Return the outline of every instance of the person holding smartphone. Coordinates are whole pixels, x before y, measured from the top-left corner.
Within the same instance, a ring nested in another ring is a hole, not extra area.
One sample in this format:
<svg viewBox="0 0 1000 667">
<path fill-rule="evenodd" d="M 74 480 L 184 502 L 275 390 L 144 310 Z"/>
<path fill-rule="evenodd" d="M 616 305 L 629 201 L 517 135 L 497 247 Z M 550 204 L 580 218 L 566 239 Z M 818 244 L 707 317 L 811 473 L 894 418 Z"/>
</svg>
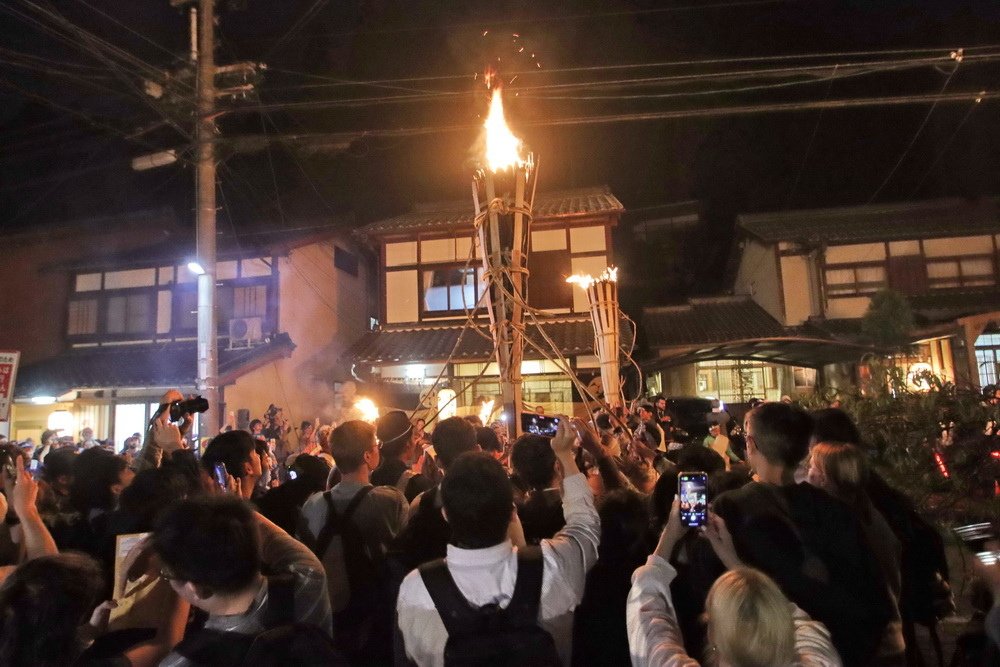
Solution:
<svg viewBox="0 0 1000 667">
<path fill-rule="evenodd" d="M 788 600 L 774 581 L 761 572 L 746 566 L 740 559 L 724 520 L 709 511 L 701 530 L 728 571 L 716 580 L 709 592 L 705 607 L 708 627 L 710 662 L 723 665 L 764 664 L 776 667 L 840 667 L 841 661 L 831 641 L 829 631 Z M 631 664 L 638 667 L 674 666 L 679 667 L 697 667 L 700 663 L 686 653 L 673 603 L 670 584 L 678 574 L 668 560 L 676 545 L 690 527 L 682 523 L 682 498 L 675 498 L 670 515 L 654 551 L 645 564 L 636 569 L 626 608 Z"/>
</svg>

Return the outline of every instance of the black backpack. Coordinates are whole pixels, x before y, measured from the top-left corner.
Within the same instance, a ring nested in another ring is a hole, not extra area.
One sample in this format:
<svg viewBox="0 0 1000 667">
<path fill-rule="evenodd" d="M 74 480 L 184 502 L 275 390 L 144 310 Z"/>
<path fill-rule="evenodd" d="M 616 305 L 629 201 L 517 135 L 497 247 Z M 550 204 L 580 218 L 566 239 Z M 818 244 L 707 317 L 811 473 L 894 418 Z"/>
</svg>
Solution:
<svg viewBox="0 0 1000 667">
<path fill-rule="evenodd" d="M 334 622 L 334 636 L 336 645 L 353 662 L 361 664 L 384 664 L 391 660 L 394 605 L 390 592 L 390 579 L 384 562 L 376 561 L 366 548 L 363 533 L 351 519 L 354 513 L 374 487 L 368 485 L 359 490 L 349 503 L 342 514 L 337 512 L 329 491 L 323 494 L 327 507 L 327 519 L 317 538 L 314 552 L 322 562 L 327 573 L 328 587 Z"/>
<path fill-rule="evenodd" d="M 464 597 L 451 576 L 443 559 L 426 563 L 419 568 L 421 576 L 448 633 L 448 638 L 444 651 L 444 664 L 449 667 L 475 666 L 498 667 L 553 667 L 562 665 L 552 636 L 538 625 L 538 617 L 544 565 L 540 548 L 527 548 L 518 550 L 518 569 L 514 592 L 509 605 L 504 610 L 494 603 L 475 608 Z"/>
<path fill-rule="evenodd" d="M 295 579 L 290 573 L 268 577 L 268 592 L 263 631 L 255 635 L 207 629 L 201 629 L 189 634 L 173 649 L 195 664 L 216 667 L 284 667 L 288 665 L 319 666 L 323 665 L 344 666 L 349 664 L 327 633 L 315 625 L 296 622 L 294 618 L 294 597 Z"/>
</svg>

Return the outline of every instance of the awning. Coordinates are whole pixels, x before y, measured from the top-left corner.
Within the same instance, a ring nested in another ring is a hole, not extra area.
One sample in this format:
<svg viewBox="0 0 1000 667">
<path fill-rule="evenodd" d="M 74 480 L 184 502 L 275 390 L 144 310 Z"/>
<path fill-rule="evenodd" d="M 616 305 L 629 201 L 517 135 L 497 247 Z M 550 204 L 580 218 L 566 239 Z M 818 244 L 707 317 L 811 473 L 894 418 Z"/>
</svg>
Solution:
<svg viewBox="0 0 1000 667">
<path fill-rule="evenodd" d="M 372 365 L 418 363 L 440 363 L 450 360 L 460 362 L 492 360 L 493 343 L 487 323 L 480 323 L 467 329 L 462 335 L 462 325 L 432 326 L 388 327 L 368 334 L 352 347 L 348 354 L 354 363 Z M 593 355 L 594 334 L 592 323 L 589 318 L 553 318 L 541 320 L 542 329 L 564 356 Z M 547 352 L 550 347 L 534 325 L 529 323 L 526 327 L 526 336 Z M 631 344 L 632 332 L 630 325 L 623 321 L 622 337 L 623 345 Z M 523 351 L 526 359 L 544 358 L 527 342 Z"/>
<path fill-rule="evenodd" d="M 108 345 L 97 347 L 75 348 L 54 357 L 26 365 L 19 370 L 15 390 L 15 398 L 28 398 L 34 396 L 59 396 L 73 390 L 166 387 L 189 387 L 195 384 L 197 369 L 196 341 L 189 341 L 134 345 Z M 288 335 L 284 333 L 272 337 L 268 342 L 245 349 L 220 349 L 218 356 L 219 386 L 230 384 L 243 375 L 276 359 L 289 356 L 295 348 Z"/>
<path fill-rule="evenodd" d="M 715 360 L 749 360 L 813 368 L 818 368 L 828 364 L 859 361 L 864 355 L 877 352 L 876 347 L 824 339 L 796 337 L 774 337 L 766 338 L 737 340 L 679 351 L 674 354 L 653 359 L 642 365 L 647 372 L 675 366 Z"/>
</svg>

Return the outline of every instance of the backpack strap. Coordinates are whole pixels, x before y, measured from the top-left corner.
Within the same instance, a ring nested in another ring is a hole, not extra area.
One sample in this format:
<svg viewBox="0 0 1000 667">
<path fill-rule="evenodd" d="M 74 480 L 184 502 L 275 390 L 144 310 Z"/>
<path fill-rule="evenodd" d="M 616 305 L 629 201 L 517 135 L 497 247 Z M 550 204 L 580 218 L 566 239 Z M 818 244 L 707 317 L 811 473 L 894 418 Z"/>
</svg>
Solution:
<svg viewBox="0 0 1000 667">
<path fill-rule="evenodd" d="M 456 636 L 474 630 L 477 626 L 476 622 L 478 609 L 466 600 L 448 570 L 445 558 L 420 565 L 419 570 L 425 586 L 433 601 L 449 636 Z M 514 625 L 536 625 L 542 588 L 543 562 L 541 549 L 537 547 L 518 548 L 518 569 L 513 596 L 504 614 Z"/>
<path fill-rule="evenodd" d="M 538 619 L 543 580 L 544 562 L 540 546 L 518 548 L 518 569 L 514 592 L 510 603 L 507 609 L 508 616 L 512 622 L 521 625 L 536 625 Z"/>
<path fill-rule="evenodd" d="M 342 516 L 337 512 L 329 490 L 322 495 L 327 504 L 327 514 L 326 521 L 317 538 L 314 551 L 318 558 L 322 560 L 334 536 L 338 533 L 342 533 L 344 524 L 349 521 L 354 512 L 363 500 L 374 488 L 370 485 L 364 487 L 353 496 Z"/>
</svg>

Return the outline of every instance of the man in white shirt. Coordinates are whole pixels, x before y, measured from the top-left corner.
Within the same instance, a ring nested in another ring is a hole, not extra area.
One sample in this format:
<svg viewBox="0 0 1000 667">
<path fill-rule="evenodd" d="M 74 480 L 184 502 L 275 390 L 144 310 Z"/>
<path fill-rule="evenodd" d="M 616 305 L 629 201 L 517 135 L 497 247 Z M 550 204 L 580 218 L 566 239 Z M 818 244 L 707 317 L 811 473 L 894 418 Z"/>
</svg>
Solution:
<svg viewBox="0 0 1000 667">
<path fill-rule="evenodd" d="M 517 550 L 507 535 L 509 522 L 516 519 L 509 482 L 502 476 L 493 483 L 504 487 L 472 494 L 472 479 L 463 479 L 461 461 L 477 454 L 469 453 L 461 456 L 450 469 L 441 488 L 444 512 L 451 528 L 451 539 L 447 549 L 446 563 L 448 571 L 464 598 L 476 608 L 493 603 L 505 609 L 512 597 L 517 576 Z M 565 473 L 563 481 L 563 510 L 567 525 L 551 539 L 541 541 L 543 568 L 541 599 L 538 618 L 539 625 L 552 635 L 563 663 L 570 664 L 573 611 L 582 598 L 587 572 L 596 561 L 601 525 L 585 475 L 578 473 L 574 459 L 575 429 L 586 428 L 576 419 L 572 428 L 564 417 L 550 445 Z M 403 581 L 397 601 L 397 617 L 406 657 L 421 666 L 442 666 L 448 635 L 419 571 L 411 571 Z"/>
</svg>

